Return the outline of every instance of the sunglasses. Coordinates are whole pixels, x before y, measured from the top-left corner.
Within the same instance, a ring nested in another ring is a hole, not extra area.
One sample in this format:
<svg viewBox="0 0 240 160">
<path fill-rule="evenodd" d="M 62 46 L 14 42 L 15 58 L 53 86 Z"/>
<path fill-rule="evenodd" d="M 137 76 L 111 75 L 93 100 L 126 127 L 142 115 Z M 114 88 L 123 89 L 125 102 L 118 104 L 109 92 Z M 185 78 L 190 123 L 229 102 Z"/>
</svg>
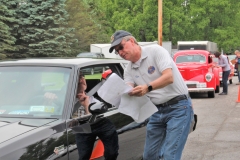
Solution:
<svg viewBox="0 0 240 160">
<path fill-rule="evenodd" d="M 115 54 L 118 55 L 120 50 L 123 50 L 124 49 L 124 45 L 125 45 L 127 41 L 128 41 L 130 40 L 126 40 L 124 44 L 119 43 L 121 44 L 117 46 L 119 47 L 117 48 L 115 48 Z"/>
</svg>

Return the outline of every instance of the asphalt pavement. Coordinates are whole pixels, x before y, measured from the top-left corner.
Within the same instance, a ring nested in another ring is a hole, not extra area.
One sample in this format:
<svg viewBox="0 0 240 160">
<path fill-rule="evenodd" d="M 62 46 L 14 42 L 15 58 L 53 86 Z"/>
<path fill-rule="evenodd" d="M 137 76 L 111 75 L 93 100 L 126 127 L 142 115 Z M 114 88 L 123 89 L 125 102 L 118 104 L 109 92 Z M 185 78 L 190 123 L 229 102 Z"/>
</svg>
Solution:
<svg viewBox="0 0 240 160">
<path fill-rule="evenodd" d="M 188 139 L 183 152 L 182 160 L 240 160 L 240 102 L 235 102 L 240 100 L 239 85 L 235 85 L 238 81 L 236 75 L 233 79 L 233 84 L 228 84 L 228 95 L 219 95 L 216 92 L 215 98 L 207 98 L 207 95 L 203 94 L 198 95 L 196 94 L 192 95 L 192 99 L 194 111 L 198 116 L 198 121 L 196 130 L 189 135 Z M 222 86 L 219 90 L 222 91 Z"/>
</svg>

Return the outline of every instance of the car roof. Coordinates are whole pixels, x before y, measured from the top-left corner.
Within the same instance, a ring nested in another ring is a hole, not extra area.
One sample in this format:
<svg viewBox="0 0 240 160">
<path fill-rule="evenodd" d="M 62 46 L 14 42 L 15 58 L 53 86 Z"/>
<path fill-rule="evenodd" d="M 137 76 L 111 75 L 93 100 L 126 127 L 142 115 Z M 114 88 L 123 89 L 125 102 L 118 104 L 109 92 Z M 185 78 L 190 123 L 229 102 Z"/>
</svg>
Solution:
<svg viewBox="0 0 240 160">
<path fill-rule="evenodd" d="M 9 60 L 2 61 L 0 62 L 0 66 L 11 65 L 41 65 L 39 64 L 44 65 L 78 65 L 76 66 L 83 65 L 91 65 L 103 63 L 121 63 L 125 62 L 126 63 L 128 61 L 121 59 L 101 59 L 85 58 L 81 58 L 75 57 L 77 58 L 45 58 L 27 59 Z"/>
</svg>

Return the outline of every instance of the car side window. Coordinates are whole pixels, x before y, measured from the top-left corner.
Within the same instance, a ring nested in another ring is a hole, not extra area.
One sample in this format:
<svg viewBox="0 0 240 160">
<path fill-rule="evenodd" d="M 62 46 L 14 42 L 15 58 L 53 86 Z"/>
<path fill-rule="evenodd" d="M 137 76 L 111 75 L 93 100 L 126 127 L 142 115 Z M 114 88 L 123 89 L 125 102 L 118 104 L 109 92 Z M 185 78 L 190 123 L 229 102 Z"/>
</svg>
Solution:
<svg viewBox="0 0 240 160">
<path fill-rule="evenodd" d="M 212 58 L 209 54 L 208 59 L 208 63 L 212 63 Z"/>
<path fill-rule="evenodd" d="M 93 66 L 89 66 L 80 68 L 79 74 L 78 77 L 78 87 L 76 93 L 76 100 L 73 111 L 72 112 L 72 117 L 75 118 L 83 118 L 88 117 L 89 112 L 85 110 L 88 110 L 82 105 L 86 105 L 83 101 L 85 99 L 84 97 L 88 96 L 89 100 L 87 105 L 90 106 L 88 105 L 94 102 L 100 101 L 104 101 L 98 96 L 97 91 L 101 86 L 103 81 L 103 73 L 105 73 L 105 71 L 109 71 L 110 69 L 109 65 L 95 65 Z"/>
</svg>

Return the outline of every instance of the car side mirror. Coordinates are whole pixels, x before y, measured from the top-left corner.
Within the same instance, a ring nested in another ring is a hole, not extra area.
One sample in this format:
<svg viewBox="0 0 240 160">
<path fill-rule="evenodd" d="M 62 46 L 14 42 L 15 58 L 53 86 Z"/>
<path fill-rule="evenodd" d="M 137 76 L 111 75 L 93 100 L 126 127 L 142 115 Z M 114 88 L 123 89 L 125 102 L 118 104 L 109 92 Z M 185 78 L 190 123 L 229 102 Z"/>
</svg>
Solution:
<svg viewBox="0 0 240 160">
<path fill-rule="evenodd" d="M 91 103 L 89 106 L 89 112 L 94 115 L 99 114 L 105 113 L 108 109 L 108 107 L 106 103 L 102 102 L 93 102 L 95 103 Z"/>
</svg>

